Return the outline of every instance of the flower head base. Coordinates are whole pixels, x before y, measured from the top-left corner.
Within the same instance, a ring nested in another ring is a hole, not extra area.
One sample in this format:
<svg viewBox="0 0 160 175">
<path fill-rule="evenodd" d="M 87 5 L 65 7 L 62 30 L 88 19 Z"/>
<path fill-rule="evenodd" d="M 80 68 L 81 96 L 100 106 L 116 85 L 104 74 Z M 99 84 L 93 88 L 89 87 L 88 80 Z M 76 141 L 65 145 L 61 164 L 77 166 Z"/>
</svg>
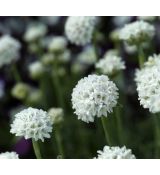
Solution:
<svg viewBox="0 0 160 175">
<path fill-rule="evenodd" d="M 25 35 L 24 36 L 25 41 L 30 42 L 34 42 L 41 38 L 47 33 L 47 29 L 46 25 L 42 24 L 34 24 L 30 26 L 29 26 L 27 30 L 26 31 Z"/>
<path fill-rule="evenodd" d="M 134 159 L 136 158 L 134 154 L 133 156 L 131 149 L 127 149 L 125 146 L 121 147 L 121 148 L 117 146 L 115 147 L 104 146 L 103 151 L 97 151 L 98 155 L 97 159 Z"/>
<path fill-rule="evenodd" d="M 136 45 L 141 44 L 149 40 L 154 36 L 155 32 L 154 26 L 144 21 L 138 21 L 128 24 L 126 24 L 124 28 L 123 27 L 119 33 L 119 37 L 120 39 L 125 41 L 130 45 Z"/>
<path fill-rule="evenodd" d="M 0 39 L 0 67 L 4 66 L 2 65 L 7 65 L 11 63 L 12 61 L 16 61 L 19 57 L 19 51 L 21 47 L 21 44 L 15 39 L 8 35 L 4 35 L 6 36 L 2 36 Z"/>
<path fill-rule="evenodd" d="M 89 76 L 82 79 L 81 79 L 73 90 L 72 97 L 72 101 L 73 109 L 75 110 L 75 114 L 78 115 L 78 119 L 80 119 L 85 122 L 94 122 L 95 116 L 100 117 L 105 116 L 106 118 L 109 112 L 110 114 L 113 110 L 113 107 L 115 107 L 117 103 L 118 95 L 118 90 L 115 84 L 111 81 L 110 81 L 108 77 L 104 75 L 99 76 L 97 75 L 89 75 Z"/>
<path fill-rule="evenodd" d="M 48 112 L 48 114 L 51 118 L 51 122 L 54 124 L 58 124 L 62 122 L 63 121 L 64 113 L 63 109 L 61 108 L 51 108 Z"/>
<path fill-rule="evenodd" d="M 92 37 L 95 26 L 97 22 L 97 17 L 93 16 L 69 16 L 67 20 L 65 26 L 65 32 L 67 37 L 70 41 L 70 42 L 75 44 L 78 45 L 85 45 L 91 42 Z"/>
<path fill-rule="evenodd" d="M 95 63 L 97 64 L 95 65 L 98 70 L 102 73 L 108 75 L 114 75 L 119 71 L 126 68 L 125 67 L 124 61 L 122 61 L 122 58 L 116 55 L 106 54 L 108 55 L 104 55 L 106 56 L 98 61 L 100 62 Z"/>
<path fill-rule="evenodd" d="M 160 112 L 160 77 L 157 75 L 160 75 L 160 55 L 155 55 L 151 57 L 150 56 L 148 60 L 145 64 L 144 68 L 141 69 L 136 71 L 136 75 L 135 80 L 137 85 L 137 89 L 140 102 L 140 103 L 144 108 L 148 108 L 150 112 L 155 113 Z"/>
<path fill-rule="evenodd" d="M 17 136 L 24 136 L 26 140 L 31 138 L 35 140 L 35 141 L 40 140 L 44 141 L 44 138 L 50 138 L 50 134 L 52 131 L 52 124 L 48 115 L 45 111 L 29 107 L 29 108 L 23 110 L 15 115 L 15 118 L 12 124 L 11 123 L 11 128 L 10 132 L 16 135 Z"/>
<path fill-rule="evenodd" d="M 19 159 L 19 157 L 17 153 L 15 152 L 4 152 L 6 153 L 1 153 L 0 155 L 0 159 Z"/>
</svg>

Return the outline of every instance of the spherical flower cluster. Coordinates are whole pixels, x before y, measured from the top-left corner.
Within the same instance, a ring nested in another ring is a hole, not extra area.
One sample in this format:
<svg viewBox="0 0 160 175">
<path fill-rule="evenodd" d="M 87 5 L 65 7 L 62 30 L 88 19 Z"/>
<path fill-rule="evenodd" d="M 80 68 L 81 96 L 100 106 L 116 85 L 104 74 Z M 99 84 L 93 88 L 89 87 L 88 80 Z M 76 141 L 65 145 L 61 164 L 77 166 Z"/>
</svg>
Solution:
<svg viewBox="0 0 160 175">
<path fill-rule="evenodd" d="M 123 69 L 125 69 L 125 64 L 123 60 L 122 62 L 122 58 L 116 55 L 105 55 L 105 57 L 101 59 L 96 63 L 95 67 L 98 69 L 99 69 L 100 72 L 107 75 L 113 75 L 117 73 L 119 71 Z"/>
<path fill-rule="evenodd" d="M 17 153 L 15 152 L 4 152 L 6 153 L 1 153 L 0 155 L 0 159 L 19 159 L 19 157 Z"/>
<path fill-rule="evenodd" d="M 65 32 L 67 37 L 70 41 L 70 42 L 75 44 L 78 45 L 84 45 L 91 42 L 92 37 L 95 26 L 97 22 L 97 17 L 93 16 L 69 16 L 67 20 L 65 26 Z"/>
<path fill-rule="evenodd" d="M 130 45 L 137 45 L 137 44 L 145 42 L 152 38 L 154 36 L 155 32 L 154 26 L 144 21 L 138 21 L 128 24 L 126 24 L 124 28 L 123 27 L 119 33 L 119 37 L 120 39 L 125 41 Z"/>
<path fill-rule="evenodd" d="M 44 66 L 40 61 L 36 61 L 32 63 L 29 65 L 29 72 L 32 78 L 35 79 L 40 77 L 44 72 Z"/>
<path fill-rule="evenodd" d="M 41 38 L 47 33 L 47 29 L 46 25 L 42 24 L 36 24 L 29 26 L 25 33 L 24 37 L 25 41 L 29 42 L 33 42 Z"/>
<path fill-rule="evenodd" d="M 117 146 L 115 147 L 104 146 L 103 151 L 99 150 L 98 152 L 97 150 L 98 155 L 97 159 L 136 159 L 135 155 L 131 153 L 133 152 L 132 151 L 131 149 L 127 149 L 125 146 L 121 147 L 121 148 Z"/>
<path fill-rule="evenodd" d="M 8 35 L 4 35 L 6 36 L 2 36 L 0 39 L 0 67 L 4 66 L 2 65 L 7 65 L 11 63 L 12 61 L 16 61 L 19 57 L 19 51 L 21 47 L 21 46 L 20 42 Z"/>
<path fill-rule="evenodd" d="M 89 75 L 89 76 L 82 79 L 81 79 L 73 90 L 72 97 L 72 101 L 73 109 L 75 110 L 75 114 L 79 117 L 77 118 L 80 119 L 85 122 L 94 122 L 94 119 L 97 115 L 97 117 L 101 117 L 103 116 L 107 117 L 108 113 L 110 113 L 113 111 L 113 107 L 115 107 L 117 103 L 118 96 L 119 96 L 117 87 L 116 86 L 112 81 L 110 81 L 108 77 L 104 75 L 99 76 L 97 75 Z"/>
<path fill-rule="evenodd" d="M 65 50 L 67 45 L 67 41 L 65 37 L 61 36 L 56 36 L 55 38 L 54 36 L 50 43 L 48 49 L 52 52 L 63 52 Z"/>
<path fill-rule="evenodd" d="M 96 62 L 97 58 L 94 50 L 93 47 L 89 46 L 85 47 L 83 51 L 79 54 L 78 55 L 77 59 L 80 63 L 87 64 L 94 64 Z"/>
<path fill-rule="evenodd" d="M 141 69 L 136 71 L 136 75 L 135 80 L 137 85 L 137 89 L 140 102 L 140 103 L 144 108 L 148 108 L 150 112 L 155 113 L 160 112 L 160 77 L 157 75 L 160 75 L 160 55 L 155 55 L 151 57 L 149 57 L 149 59 L 145 64 L 144 68 Z"/>
<path fill-rule="evenodd" d="M 52 124 L 53 123 L 54 124 L 58 124 L 62 122 L 63 121 L 64 113 L 63 109 L 61 108 L 51 108 L 50 110 L 49 108 L 48 115 L 50 116 Z"/>
<path fill-rule="evenodd" d="M 15 115 L 15 118 L 12 124 L 11 123 L 11 128 L 10 132 L 16 135 L 17 136 L 24 136 L 26 140 L 31 138 L 35 140 L 35 141 L 40 140 L 44 141 L 44 138 L 50 138 L 50 134 L 52 131 L 52 124 L 50 120 L 50 118 L 46 112 L 40 109 L 37 109 L 29 107 L 29 108 L 23 110 Z"/>
</svg>

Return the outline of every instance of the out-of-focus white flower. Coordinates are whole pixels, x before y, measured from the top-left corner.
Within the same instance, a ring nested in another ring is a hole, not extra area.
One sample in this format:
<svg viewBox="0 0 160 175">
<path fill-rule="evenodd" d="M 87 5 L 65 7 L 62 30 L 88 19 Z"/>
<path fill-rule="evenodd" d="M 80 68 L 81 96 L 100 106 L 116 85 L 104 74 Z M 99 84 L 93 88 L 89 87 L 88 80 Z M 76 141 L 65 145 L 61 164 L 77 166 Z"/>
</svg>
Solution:
<svg viewBox="0 0 160 175">
<path fill-rule="evenodd" d="M 131 21 L 132 17 L 133 16 L 117 16 L 113 17 L 113 23 L 116 25 L 114 26 L 121 27 L 125 24 L 129 23 Z"/>
<path fill-rule="evenodd" d="M 94 64 L 95 63 L 97 59 L 94 48 L 92 46 L 88 46 L 86 47 L 85 47 L 83 51 L 79 54 L 78 53 L 77 60 L 79 62 L 85 64 Z"/>
<path fill-rule="evenodd" d="M 29 26 L 26 31 L 24 37 L 25 41 L 29 42 L 33 42 L 41 38 L 47 33 L 47 29 L 46 25 L 45 25 L 41 23 L 37 24 L 34 24 Z"/>
<path fill-rule="evenodd" d="M 153 37 L 155 33 L 155 31 L 154 26 L 144 21 L 138 21 L 128 24 L 126 24 L 121 30 L 119 33 L 119 35 L 120 39 L 125 41 L 130 45 L 136 45 L 140 43 L 143 43 L 147 41 Z"/>
<path fill-rule="evenodd" d="M 104 146 L 103 151 L 97 151 L 98 155 L 97 159 L 136 159 L 135 155 L 133 153 L 132 155 L 132 150 L 130 149 L 128 149 L 124 146 L 120 148 L 121 147 L 116 146 L 114 147 Z"/>
<path fill-rule="evenodd" d="M 156 16 L 138 16 L 139 21 L 140 20 L 149 21 L 154 21 L 156 18 Z"/>
<path fill-rule="evenodd" d="M 81 79 L 73 90 L 72 97 L 72 106 L 75 111 L 74 113 L 78 116 L 78 119 L 80 119 L 85 122 L 94 122 L 95 117 L 103 117 L 101 116 L 107 117 L 109 112 L 110 114 L 113 110 L 113 107 L 115 107 L 117 103 L 118 96 L 119 96 L 117 87 L 116 86 L 112 81 L 110 81 L 108 77 L 104 75 L 99 76 L 97 75 L 88 75 L 90 76 Z"/>
<path fill-rule="evenodd" d="M 50 43 L 48 49 L 52 52 L 62 52 L 66 49 L 67 43 L 67 41 L 65 37 L 61 36 L 57 36 L 53 37 L 53 38 Z"/>
<path fill-rule="evenodd" d="M 29 65 L 29 71 L 32 78 L 39 78 L 44 72 L 44 66 L 40 61 L 36 61 L 32 63 Z"/>
<path fill-rule="evenodd" d="M 84 45 L 91 42 L 92 37 L 95 26 L 97 22 L 97 17 L 93 16 L 69 16 L 67 20 L 65 26 L 65 32 L 67 37 L 70 41 L 70 42 L 75 44 L 78 45 Z"/>
<path fill-rule="evenodd" d="M 52 26 L 56 25 L 59 21 L 61 16 L 40 16 L 40 20 L 44 23 L 48 25 Z"/>
<path fill-rule="evenodd" d="M 112 30 L 109 36 L 110 36 L 111 40 L 115 42 L 119 41 L 119 35 L 120 29 L 118 28 L 119 29 Z"/>
<path fill-rule="evenodd" d="M 63 50 L 65 51 L 61 53 L 56 57 L 57 60 L 63 63 L 64 63 L 68 62 L 71 58 L 71 53 L 69 49 L 65 49 L 67 50 Z"/>
<path fill-rule="evenodd" d="M 144 108 L 148 108 L 150 112 L 155 113 L 160 112 L 160 77 L 157 75 L 160 75 L 160 55 L 155 55 L 151 57 L 149 57 L 148 61 L 144 64 L 145 66 L 141 70 L 137 70 L 136 73 L 135 82 L 136 80 L 138 94 L 140 102 L 140 103 Z"/>
<path fill-rule="evenodd" d="M 15 115 L 15 118 L 12 124 L 11 123 L 11 128 L 10 132 L 16 135 L 17 136 L 22 136 L 26 138 L 24 139 L 29 139 L 31 138 L 35 140 L 35 141 L 40 140 L 44 141 L 45 138 L 50 138 L 50 134 L 52 131 L 52 124 L 50 120 L 50 118 L 46 112 L 40 109 L 37 109 L 29 107 L 29 108 L 23 110 Z"/>
<path fill-rule="evenodd" d="M 41 60 L 44 65 L 52 65 L 54 63 L 55 59 L 55 55 L 51 53 L 47 53 L 43 55 Z"/>
<path fill-rule="evenodd" d="M 12 90 L 12 95 L 18 99 L 20 99 L 21 100 L 26 98 L 30 90 L 30 89 L 29 85 L 28 85 L 24 83 L 21 82 L 16 84 L 15 85 Z"/>
<path fill-rule="evenodd" d="M 52 124 L 53 123 L 54 124 L 58 124 L 62 122 L 63 121 L 64 113 L 63 109 L 61 108 L 51 108 L 50 110 L 49 108 L 48 115 L 50 116 Z"/>
<path fill-rule="evenodd" d="M 19 155 L 15 152 L 4 152 L 6 153 L 1 153 L 0 155 L 0 159 L 19 159 Z"/>
<path fill-rule="evenodd" d="M 19 53 L 21 46 L 20 42 L 17 40 L 8 35 L 5 35 L 1 37 L 0 40 L 0 67 L 4 66 L 2 65 L 7 65 L 14 61 L 16 61 L 19 57 Z"/>
<path fill-rule="evenodd" d="M 95 65 L 96 68 L 102 73 L 108 75 L 114 75 L 119 71 L 123 69 L 125 69 L 125 64 L 121 57 L 116 55 L 105 55 L 105 57 L 99 60 Z"/>
</svg>

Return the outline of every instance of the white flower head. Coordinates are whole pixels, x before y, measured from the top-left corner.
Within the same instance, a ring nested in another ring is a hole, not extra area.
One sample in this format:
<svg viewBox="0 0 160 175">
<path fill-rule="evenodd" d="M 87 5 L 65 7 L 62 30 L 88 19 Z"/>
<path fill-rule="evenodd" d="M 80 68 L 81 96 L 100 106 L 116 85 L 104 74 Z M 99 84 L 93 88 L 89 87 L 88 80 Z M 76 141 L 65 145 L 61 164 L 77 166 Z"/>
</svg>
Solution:
<svg viewBox="0 0 160 175">
<path fill-rule="evenodd" d="M 12 61 L 16 61 L 19 57 L 19 53 L 21 46 L 20 42 L 17 40 L 8 35 L 5 35 L 1 37 L 0 40 L 0 67 L 4 66 L 2 65 L 7 65 L 11 63 Z"/>
<path fill-rule="evenodd" d="M 78 45 L 85 45 L 91 42 L 92 37 L 95 26 L 97 22 L 97 17 L 93 16 L 69 16 L 67 20 L 65 26 L 65 32 L 67 37 L 70 41 L 70 42 L 75 44 Z"/>
<path fill-rule="evenodd" d="M 50 43 L 48 49 L 52 52 L 62 52 L 66 49 L 67 45 L 67 41 L 65 37 L 61 36 L 57 36 L 53 37 L 53 38 Z"/>
<path fill-rule="evenodd" d="M 136 159 L 135 155 L 133 153 L 132 155 L 132 151 L 131 149 L 127 149 L 125 146 L 121 147 L 115 146 L 116 147 L 104 146 L 103 151 L 97 151 L 98 154 L 97 159 Z"/>
<path fill-rule="evenodd" d="M 6 153 L 1 153 L 0 155 L 0 159 L 19 159 L 19 155 L 15 152 L 4 152 Z"/>
<path fill-rule="evenodd" d="M 155 55 L 151 57 L 150 56 L 148 60 L 144 65 L 144 66 L 141 70 L 137 70 L 135 79 L 137 86 L 138 95 L 140 102 L 140 103 L 144 108 L 148 108 L 150 112 L 155 113 L 160 112 L 160 77 L 157 75 L 160 75 L 160 55 Z"/>
<path fill-rule="evenodd" d="M 85 47 L 83 51 L 79 54 L 78 53 L 77 59 L 80 63 L 87 64 L 94 64 L 96 62 L 97 58 L 94 50 L 92 46 L 88 46 L 86 47 Z"/>
<path fill-rule="evenodd" d="M 72 106 L 75 111 L 75 113 L 78 117 L 78 119 L 80 119 L 85 122 L 94 122 L 95 117 L 103 117 L 101 116 L 107 117 L 109 112 L 110 114 L 113 110 L 113 107 L 115 107 L 117 103 L 118 96 L 119 96 L 117 87 L 116 86 L 112 81 L 110 81 L 108 77 L 104 75 L 98 76 L 100 75 L 88 75 L 90 76 L 81 79 L 73 90 L 72 95 Z"/>
<path fill-rule="evenodd" d="M 119 33 L 119 37 L 120 39 L 125 41 L 130 45 L 136 45 L 140 43 L 143 43 L 147 41 L 153 37 L 155 33 L 155 29 L 154 26 L 144 21 L 138 21 L 128 24 L 126 24 L 121 30 Z"/>
<path fill-rule="evenodd" d="M 41 38 L 47 33 L 47 29 L 46 25 L 45 25 L 41 23 L 39 24 L 34 24 L 29 26 L 26 31 L 24 37 L 25 41 L 29 42 L 33 42 Z"/>
<path fill-rule="evenodd" d="M 29 108 L 23 110 L 15 115 L 15 118 L 12 124 L 11 125 L 11 129 L 10 131 L 11 133 L 16 135 L 17 136 L 22 136 L 26 138 L 24 139 L 29 139 L 31 138 L 35 140 L 35 141 L 40 140 L 44 141 L 45 138 L 50 138 L 50 134 L 52 131 L 52 124 L 50 120 L 50 118 L 47 113 L 41 109 L 37 109 L 29 107 Z"/>
<path fill-rule="evenodd" d="M 51 108 L 50 110 L 49 108 L 48 115 L 50 116 L 52 124 L 53 123 L 54 124 L 58 124 L 62 122 L 63 121 L 64 113 L 63 109 L 61 108 Z"/>
<path fill-rule="evenodd" d="M 100 72 L 107 75 L 113 75 L 115 74 L 119 71 L 123 69 L 125 69 L 125 64 L 121 57 L 116 55 L 105 55 L 105 57 L 101 59 L 96 63 L 95 67 L 98 69 L 99 69 Z"/>
</svg>

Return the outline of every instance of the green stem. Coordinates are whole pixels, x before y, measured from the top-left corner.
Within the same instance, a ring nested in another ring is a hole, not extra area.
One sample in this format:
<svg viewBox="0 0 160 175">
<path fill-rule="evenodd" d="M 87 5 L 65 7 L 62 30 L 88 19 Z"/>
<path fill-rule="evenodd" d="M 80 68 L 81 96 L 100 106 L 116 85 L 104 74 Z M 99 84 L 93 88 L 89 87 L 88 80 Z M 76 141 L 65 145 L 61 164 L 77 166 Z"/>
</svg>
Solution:
<svg viewBox="0 0 160 175">
<path fill-rule="evenodd" d="M 97 31 L 95 31 L 93 37 L 93 46 L 97 60 L 98 60 L 99 56 L 99 52 L 97 44 L 97 38 L 96 40 Z"/>
<path fill-rule="evenodd" d="M 55 131 L 55 135 L 58 149 L 60 155 L 63 160 L 64 157 L 64 152 L 62 144 L 62 138 L 60 132 L 60 128 L 58 127 L 56 127 Z"/>
<path fill-rule="evenodd" d="M 107 144 L 110 146 L 111 146 L 111 142 L 108 131 L 106 124 L 106 119 L 105 121 L 106 118 L 105 117 L 101 117 L 101 120 L 104 131 Z"/>
<path fill-rule="evenodd" d="M 121 117 L 120 108 L 117 106 L 115 110 L 116 124 L 117 122 L 117 129 L 118 137 L 120 144 L 123 144 L 123 139 L 124 141 L 123 137 L 123 133 L 122 124 Z"/>
<path fill-rule="evenodd" d="M 145 60 L 145 55 L 143 49 L 144 48 L 140 45 L 138 45 L 138 49 L 139 59 L 139 64 L 140 68 L 142 68 Z"/>
<path fill-rule="evenodd" d="M 12 71 L 14 78 L 16 82 L 20 82 L 21 80 L 21 78 L 17 69 L 17 68 L 16 64 L 13 64 L 12 67 Z"/>
<path fill-rule="evenodd" d="M 57 92 L 57 94 L 58 106 L 61 106 L 64 110 L 65 108 L 65 107 L 63 99 L 63 93 L 61 89 L 61 85 L 60 84 L 58 75 L 57 64 L 55 60 L 54 67 L 54 71 L 52 77 L 53 75 L 53 82 L 55 86 L 55 88 Z"/>
<path fill-rule="evenodd" d="M 42 158 L 41 155 L 39 146 L 38 142 L 33 139 L 32 140 L 33 148 L 37 159 L 41 159 Z"/>
</svg>

